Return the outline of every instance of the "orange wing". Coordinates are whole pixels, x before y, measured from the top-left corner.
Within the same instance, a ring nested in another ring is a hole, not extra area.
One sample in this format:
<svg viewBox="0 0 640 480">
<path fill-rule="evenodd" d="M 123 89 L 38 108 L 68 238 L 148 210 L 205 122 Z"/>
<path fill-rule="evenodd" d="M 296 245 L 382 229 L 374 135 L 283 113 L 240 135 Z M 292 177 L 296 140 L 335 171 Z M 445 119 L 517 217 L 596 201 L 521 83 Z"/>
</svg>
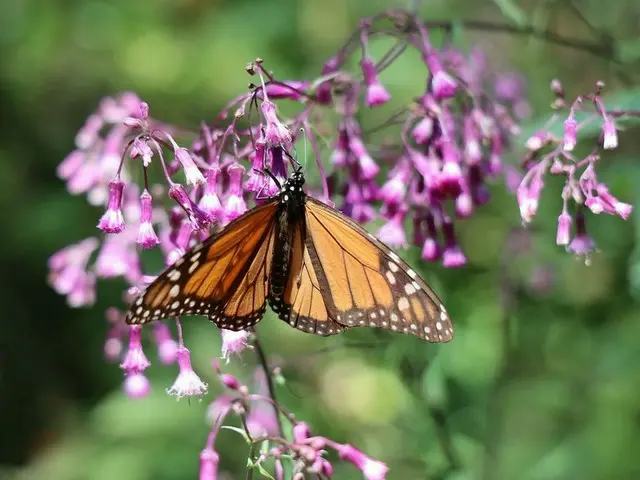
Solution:
<svg viewBox="0 0 640 480">
<path fill-rule="evenodd" d="M 206 314 L 221 327 L 236 330 L 245 328 L 256 323 L 264 312 L 265 300 L 269 287 L 270 262 L 273 245 L 274 220 L 278 201 L 274 199 L 251 210 L 229 224 L 219 233 L 213 235 L 204 242 L 193 247 L 155 279 L 145 291 L 135 300 L 127 314 L 126 321 L 130 324 L 142 324 L 172 316 L 190 314 Z"/>
<path fill-rule="evenodd" d="M 291 240 L 291 252 L 289 262 L 289 275 L 282 298 L 278 297 L 268 299 L 271 307 L 279 316 L 291 326 L 306 332 L 324 336 L 334 335 L 343 331 L 345 327 L 334 320 L 330 315 L 321 291 L 321 285 L 311 258 L 304 218 L 295 225 Z"/>
<path fill-rule="evenodd" d="M 339 212 L 310 197 L 306 201 L 306 229 L 307 235 L 304 265 L 311 264 L 313 272 L 309 274 L 318 294 L 322 294 L 326 316 L 344 327 L 366 326 L 383 328 L 393 331 L 412 334 L 432 342 L 447 342 L 453 337 L 453 325 L 443 304 L 429 286 L 397 255 L 354 221 Z M 300 311 L 304 312 L 306 308 L 315 313 L 312 300 L 300 300 Z"/>
</svg>

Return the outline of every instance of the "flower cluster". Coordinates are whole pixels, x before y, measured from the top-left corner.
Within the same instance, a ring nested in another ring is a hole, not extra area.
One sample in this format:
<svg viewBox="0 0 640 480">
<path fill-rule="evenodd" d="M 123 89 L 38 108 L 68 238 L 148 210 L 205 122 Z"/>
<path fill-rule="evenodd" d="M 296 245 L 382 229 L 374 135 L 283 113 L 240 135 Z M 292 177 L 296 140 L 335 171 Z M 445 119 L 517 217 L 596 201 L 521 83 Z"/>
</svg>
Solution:
<svg viewBox="0 0 640 480">
<path fill-rule="evenodd" d="M 250 449 L 249 468 L 260 470 L 264 470 L 263 464 L 269 459 L 275 459 L 275 479 L 280 480 L 284 479 L 284 471 L 283 460 L 290 459 L 293 463 L 293 470 L 290 478 L 305 478 L 305 473 L 315 474 L 319 478 L 330 478 L 333 473 L 333 467 L 328 457 L 329 451 L 335 452 L 339 458 L 352 464 L 362 472 L 364 478 L 368 480 L 384 480 L 389 469 L 384 463 L 371 458 L 351 445 L 339 443 L 323 436 L 312 436 L 308 423 L 298 421 L 270 395 L 263 369 L 258 369 L 256 373 L 256 393 L 250 393 L 250 388 L 234 376 L 222 372 L 218 363 L 214 361 L 214 367 L 226 392 L 213 401 L 208 409 L 208 417 L 213 425 L 205 446 L 200 455 L 200 480 L 212 480 L 216 479 L 219 456 L 215 450 L 215 442 L 227 415 L 238 415 L 241 419 L 242 429 L 226 427 L 242 434 Z M 291 423 L 292 439 L 283 438 L 280 417 Z M 259 451 L 259 455 L 252 454 Z"/>
<path fill-rule="evenodd" d="M 517 198 L 522 219 L 526 223 L 530 222 L 536 214 L 540 196 L 544 186 L 544 174 L 562 176 L 566 179 L 562 194 L 562 208 L 558 220 L 556 243 L 566 247 L 568 251 L 588 259 L 589 254 L 595 249 L 595 243 L 587 232 L 585 214 L 589 211 L 594 214 L 605 213 L 618 216 L 626 220 L 631 214 L 632 206 L 619 200 L 611 194 L 608 187 L 597 178 L 596 168 L 603 151 L 617 148 L 618 140 L 615 118 L 620 117 L 627 113 L 607 110 L 602 97 L 604 86 L 603 82 L 597 82 L 594 92 L 579 96 L 572 102 L 566 102 L 564 89 L 558 80 L 554 80 L 551 85 L 555 100 L 552 106 L 558 111 L 568 111 L 563 123 L 563 137 L 554 136 L 551 130 L 554 123 L 562 118 L 557 114 L 540 130 L 528 139 L 525 146 L 527 150 L 523 163 L 526 172 L 517 190 Z M 601 133 L 596 144 L 590 145 L 588 154 L 580 156 L 575 153 L 579 130 L 595 121 L 599 121 Z M 579 121 L 577 115 L 591 109 L 589 114 Z M 573 239 L 571 233 L 572 225 L 574 229 Z"/>
</svg>

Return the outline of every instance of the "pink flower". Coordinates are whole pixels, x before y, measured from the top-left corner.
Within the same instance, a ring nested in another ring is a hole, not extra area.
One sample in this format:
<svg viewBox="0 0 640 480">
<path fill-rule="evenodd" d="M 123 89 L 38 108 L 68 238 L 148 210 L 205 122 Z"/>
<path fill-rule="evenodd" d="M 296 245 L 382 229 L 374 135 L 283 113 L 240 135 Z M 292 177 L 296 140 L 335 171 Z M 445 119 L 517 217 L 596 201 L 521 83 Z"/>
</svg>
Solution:
<svg viewBox="0 0 640 480">
<path fill-rule="evenodd" d="M 108 233 L 119 233 L 123 231 L 125 226 L 124 219 L 121 208 L 122 202 L 122 196 L 124 187 L 124 183 L 120 179 L 115 179 L 109 182 L 109 192 L 108 207 L 98 224 L 98 228 Z"/>
<path fill-rule="evenodd" d="M 235 163 L 228 167 L 227 171 L 229 176 L 229 188 L 227 192 L 227 196 L 224 208 L 224 212 L 226 217 L 226 223 L 236 219 L 247 211 L 247 207 L 243 197 L 242 180 L 245 169 L 242 165 Z"/>
<path fill-rule="evenodd" d="M 264 100 L 261 106 L 261 110 L 264 116 L 266 123 L 265 136 L 268 146 L 276 146 L 281 145 L 285 148 L 289 149 L 292 145 L 292 139 L 289 130 L 277 117 L 277 108 L 275 104 L 268 100 Z"/>
<path fill-rule="evenodd" d="M 602 128 L 603 142 L 603 147 L 605 150 L 609 149 L 613 149 L 617 148 L 618 144 L 618 139 L 615 124 L 611 118 L 607 116 L 604 120 Z"/>
<path fill-rule="evenodd" d="M 570 240 L 572 220 L 571 216 L 564 210 L 558 218 L 558 223 L 556 241 L 557 245 L 568 245 Z"/>
<path fill-rule="evenodd" d="M 180 399 L 184 397 L 201 396 L 207 393 L 207 384 L 203 382 L 193 369 L 191 363 L 189 350 L 183 345 L 179 345 L 177 351 L 177 357 L 179 368 L 179 372 L 178 376 L 171 387 L 167 389 L 167 393 Z"/>
<path fill-rule="evenodd" d="M 387 102 L 391 99 L 391 96 L 378 79 L 375 65 L 373 61 L 370 57 L 366 56 L 361 59 L 361 67 L 363 74 L 365 83 L 367 90 L 365 100 L 365 104 L 369 107 L 374 107 L 379 106 Z"/>
<path fill-rule="evenodd" d="M 250 333 L 245 330 L 234 331 L 225 329 L 221 329 L 222 343 L 222 358 L 228 361 L 231 355 L 239 355 L 248 345 L 248 341 L 250 337 Z"/>
<path fill-rule="evenodd" d="M 196 165 L 188 150 L 185 148 L 177 148 L 175 151 L 175 157 L 183 167 L 187 184 L 194 186 L 205 183 L 205 178 Z"/>
<path fill-rule="evenodd" d="M 141 373 L 133 373 L 126 376 L 123 386 L 124 391 L 129 397 L 134 399 L 146 397 L 151 391 L 151 385 L 149 381 L 146 376 Z"/>
<path fill-rule="evenodd" d="M 401 209 L 393 215 L 393 217 L 376 232 L 376 236 L 384 243 L 392 247 L 407 247 L 407 241 L 404 226 L 404 219 L 406 215 L 406 209 Z"/>
<path fill-rule="evenodd" d="M 142 349 L 141 335 L 142 327 L 138 325 L 131 325 L 129 328 L 129 345 L 128 350 L 122 363 L 119 367 L 126 371 L 124 372 L 128 375 L 140 373 L 150 366 L 151 362 L 147 358 Z"/>
<path fill-rule="evenodd" d="M 199 461 L 200 460 L 199 480 L 217 480 L 218 474 L 219 454 L 214 450 L 213 446 L 214 434 L 210 433 L 206 446 L 200 453 Z"/>
<path fill-rule="evenodd" d="M 362 473 L 366 480 L 384 480 L 389 470 L 389 468 L 383 463 L 373 459 L 351 445 L 346 444 L 344 445 L 340 445 L 336 448 L 341 459 L 348 461 L 355 465 Z"/>
<path fill-rule="evenodd" d="M 564 130 L 563 149 L 566 151 L 573 151 L 576 145 L 577 141 L 577 123 L 574 118 L 571 116 L 565 120 L 564 125 Z"/>
<path fill-rule="evenodd" d="M 145 189 L 141 195 L 140 200 L 141 219 L 137 239 L 137 243 L 146 249 L 152 248 L 160 243 L 160 240 L 154 230 L 152 222 L 152 195 Z"/>
<path fill-rule="evenodd" d="M 202 196 L 198 205 L 201 210 L 207 215 L 212 222 L 221 221 L 224 216 L 224 210 L 217 193 L 218 191 L 218 177 L 221 169 L 214 163 L 205 174 L 206 184 L 203 196 Z"/>
<path fill-rule="evenodd" d="M 208 215 L 204 212 L 190 199 L 183 186 L 179 184 L 174 184 L 170 187 L 168 195 L 180 205 L 188 216 L 191 223 L 194 229 L 197 230 L 205 229 L 211 222 Z"/>
</svg>

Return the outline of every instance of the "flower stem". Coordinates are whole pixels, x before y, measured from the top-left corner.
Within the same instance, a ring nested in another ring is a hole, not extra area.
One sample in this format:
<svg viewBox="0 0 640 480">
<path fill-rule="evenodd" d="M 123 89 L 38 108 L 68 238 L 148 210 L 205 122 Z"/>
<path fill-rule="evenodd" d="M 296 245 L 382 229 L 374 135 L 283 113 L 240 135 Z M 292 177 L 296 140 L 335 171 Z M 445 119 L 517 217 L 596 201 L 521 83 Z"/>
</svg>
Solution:
<svg viewBox="0 0 640 480">
<path fill-rule="evenodd" d="M 263 369 L 267 384 L 269 395 L 274 405 L 278 404 L 277 400 L 271 372 L 266 355 L 259 340 L 257 332 L 255 332 L 254 346 L 259 362 Z M 276 417 L 280 436 L 285 437 L 280 415 L 280 411 L 276 408 Z"/>
<path fill-rule="evenodd" d="M 449 430 L 446 424 L 445 414 L 441 409 L 427 405 L 428 412 L 434 423 L 436 430 L 436 435 L 440 444 L 441 449 L 449 464 L 449 473 L 457 470 L 461 467 L 461 463 L 457 453 L 454 447 L 451 439 Z"/>
</svg>

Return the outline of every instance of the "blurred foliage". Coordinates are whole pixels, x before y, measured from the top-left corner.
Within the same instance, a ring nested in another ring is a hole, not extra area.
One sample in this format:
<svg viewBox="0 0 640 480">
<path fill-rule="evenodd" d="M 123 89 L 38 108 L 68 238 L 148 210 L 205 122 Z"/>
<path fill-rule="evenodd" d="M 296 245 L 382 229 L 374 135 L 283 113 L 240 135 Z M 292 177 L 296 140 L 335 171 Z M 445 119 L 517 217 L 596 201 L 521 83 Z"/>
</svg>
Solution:
<svg viewBox="0 0 640 480">
<path fill-rule="evenodd" d="M 5 308 L 0 331 L 0 460 L 4 473 L 17 472 L 20 478 L 72 479 L 194 479 L 208 427 L 205 418 L 206 404 L 216 396 L 216 381 L 210 373 L 210 359 L 219 353 L 219 335 L 205 321 L 186 322 L 186 336 L 196 367 L 214 387 L 203 403 L 176 403 L 163 392 L 175 373 L 172 368 L 151 367 L 154 394 L 139 402 L 128 400 L 120 391 L 121 371 L 103 360 L 104 308 L 119 303 L 122 284 L 102 282 L 96 307 L 72 311 L 45 283 L 47 257 L 56 249 L 94 233 L 98 210 L 69 195 L 55 175 L 55 167 L 71 148 L 75 133 L 103 95 L 131 89 L 149 102 L 155 117 L 190 127 L 210 118 L 248 83 L 243 65 L 260 55 L 281 79 L 316 75 L 323 61 L 348 37 L 361 15 L 372 15 L 391 4 L 381 0 L 181 1 L 5 0 L 0 18 L 0 113 L 0 198 L 4 215 L 0 254 L 4 273 L 0 301 Z M 517 205 L 501 184 L 495 184 L 493 202 L 464 224 L 460 237 L 471 264 L 453 272 L 423 263 L 416 248 L 402 253 L 442 294 L 457 328 L 454 342 L 440 347 L 400 335 L 360 330 L 326 340 L 299 333 L 269 317 L 259 326 L 264 345 L 281 359 L 287 384 L 278 391 L 280 400 L 318 433 L 354 445 L 391 466 L 390 478 L 442 478 L 447 465 L 432 415 L 442 414 L 461 468 L 445 478 L 597 479 L 640 478 L 640 426 L 640 311 L 635 297 L 640 289 L 640 255 L 635 248 L 640 232 L 634 222 L 601 216 L 588 219 L 600 250 L 589 268 L 555 246 L 555 222 L 560 209 L 560 184 L 549 181 L 535 224 L 525 232 L 520 228 Z M 562 78 L 569 97 L 590 90 L 597 79 L 605 80 L 615 107 L 640 108 L 637 89 L 629 89 L 638 57 L 638 3 L 633 1 L 507 1 L 441 0 L 422 2 L 421 16 L 436 19 L 484 19 L 529 24 L 612 46 L 622 64 L 527 37 L 462 31 L 459 44 L 484 46 L 495 70 L 522 71 L 537 119 L 522 128 L 527 133 L 549 117 L 550 79 Z M 602 172 L 616 195 L 637 205 L 639 131 L 630 125 L 621 135 L 621 148 L 602 159 Z M 422 91 L 424 79 L 414 56 L 406 55 L 381 76 L 399 102 Z M 247 447 L 236 433 L 224 431 L 218 442 L 222 469 L 232 478 L 243 478 Z M 241 362 L 234 360 L 229 368 L 249 379 L 255 359 L 248 351 Z M 353 467 L 336 462 L 336 479 L 361 477 Z M 500 291 L 508 289 L 512 306 L 506 311 Z M 365 122 L 375 125 L 384 114 L 376 111 Z M 371 346 L 348 348 L 355 341 Z"/>
</svg>

